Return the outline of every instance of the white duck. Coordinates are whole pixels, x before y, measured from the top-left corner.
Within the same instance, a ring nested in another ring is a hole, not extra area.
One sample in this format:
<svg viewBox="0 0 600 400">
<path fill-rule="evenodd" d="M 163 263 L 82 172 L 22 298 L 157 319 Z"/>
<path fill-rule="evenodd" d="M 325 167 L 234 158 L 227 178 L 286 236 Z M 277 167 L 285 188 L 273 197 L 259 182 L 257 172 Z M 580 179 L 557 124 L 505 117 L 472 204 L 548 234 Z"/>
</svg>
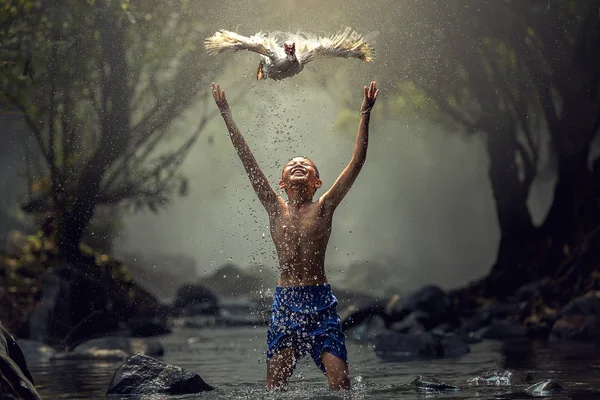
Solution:
<svg viewBox="0 0 600 400">
<path fill-rule="evenodd" d="M 346 28 L 341 32 L 329 37 L 312 37 L 302 33 L 283 33 L 279 32 L 265 33 L 260 32 L 250 37 L 243 36 L 231 31 L 221 30 L 205 40 L 205 47 L 210 55 L 230 51 L 248 50 L 260 54 L 260 61 L 257 73 L 257 79 L 269 79 L 279 80 L 291 77 L 301 72 L 307 63 L 321 57 L 357 58 L 366 62 L 372 62 L 374 58 L 374 50 L 360 34 L 350 28 Z"/>
</svg>

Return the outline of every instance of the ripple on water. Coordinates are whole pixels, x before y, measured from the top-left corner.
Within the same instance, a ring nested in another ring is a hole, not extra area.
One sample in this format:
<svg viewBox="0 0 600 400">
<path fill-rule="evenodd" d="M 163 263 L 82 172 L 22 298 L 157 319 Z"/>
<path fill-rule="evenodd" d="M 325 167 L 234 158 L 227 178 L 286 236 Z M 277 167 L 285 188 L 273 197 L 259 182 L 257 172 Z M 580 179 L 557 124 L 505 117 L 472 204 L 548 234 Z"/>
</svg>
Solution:
<svg viewBox="0 0 600 400">
<path fill-rule="evenodd" d="M 308 358 L 301 360 L 287 392 L 267 392 L 264 388 L 266 368 L 264 360 L 266 327 L 184 329 L 175 331 L 172 335 L 160 339 L 165 349 L 164 361 L 196 372 L 208 383 L 216 387 L 215 391 L 196 396 L 188 396 L 168 399 L 201 399 L 205 400 L 228 399 L 357 399 L 384 399 L 421 400 L 425 398 L 456 399 L 532 399 L 531 395 L 523 390 L 537 382 L 548 379 L 556 379 L 567 389 L 546 399 L 600 400 L 600 375 L 598 371 L 600 364 L 600 348 L 588 345 L 554 345 L 534 342 L 528 343 L 524 352 L 522 342 L 518 352 L 510 351 L 499 342 L 488 341 L 473 346 L 471 353 L 458 359 L 410 362 L 385 362 L 377 358 L 372 346 L 348 342 L 348 349 L 353 390 L 348 393 L 333 393 L 327 389 L 326 379 Z M 107 399 L 104 395 L 113 374 L 121 362 L 102 362 L 61 360 L 29 366 L 43 399 Z M 430 392 L 418 390 L 409 384 L 419 375 L 435 378 L 460 387 L 461 391 L 443 392 Z M 152 400 L 164 400 L 163 396 Z"/>
</svg>

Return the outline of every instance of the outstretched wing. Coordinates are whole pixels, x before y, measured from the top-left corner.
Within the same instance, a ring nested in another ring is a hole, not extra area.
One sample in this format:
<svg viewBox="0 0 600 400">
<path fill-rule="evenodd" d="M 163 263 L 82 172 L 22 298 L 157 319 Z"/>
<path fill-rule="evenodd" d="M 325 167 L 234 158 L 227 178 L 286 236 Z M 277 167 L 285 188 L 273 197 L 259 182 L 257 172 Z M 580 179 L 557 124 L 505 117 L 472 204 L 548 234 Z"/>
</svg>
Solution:
<svg viewBox="0 0 600 400">
<path fill-rule="evenodd" d="M 268 57 L 272 56 L 271 46 L 269 46 L 269 39 L 260 32 L 252 36 L 248 37 L 226 30 L 220 30 L 210 37 L 205 39 L 205 47 L 208 53 L 212 55 L 228 51 L 233 51 L 248 50 Z"/>
<path fill-rule="evenodd" d="M 332 57 L 357 58 L 366 62 L 372 62 L 375 55 L 374 49 L 369 45 L 363 36 L 350 28 L 346 28 L 342 32 L 330 37 L 307 38 L 298 43 L 296 51 L 298 59 L 304 64 L 320 57 Z"/>
</svg>

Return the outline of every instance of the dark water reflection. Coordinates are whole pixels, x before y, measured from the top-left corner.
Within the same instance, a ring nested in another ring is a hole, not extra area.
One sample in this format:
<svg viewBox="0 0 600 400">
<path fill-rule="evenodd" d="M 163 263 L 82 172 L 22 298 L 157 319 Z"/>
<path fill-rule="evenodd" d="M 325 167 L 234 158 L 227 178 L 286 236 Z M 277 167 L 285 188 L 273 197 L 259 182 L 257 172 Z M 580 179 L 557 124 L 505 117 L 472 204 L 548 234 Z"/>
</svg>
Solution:
<svg viewBox="0 0 600 400">
<path fill-rule="evenodd" d="M 327 391 L 325 379 L 311 363 L 310 357 L 299 364 L 288 393 L 268 393 L 263 389 L 265 374 L 264 353 L 266 349 L 264 327 L 248 328 L 181 330 L 161 339 L 165 348 L 164 361 L 184 367 L 199 373 L 205 381 L 219 389 L 212 392 L 185 398 L 218 399 L 407 399 L 439 398 L 444 399 L 532 399 L 523 390 L 531 384 L 544 379 L 557 379 L 567 390 L 544 399 L 600 400 L 600 348 L 596 344 L 560 346 L 528 341 L 504 343 L 490 341 L 474 345 L 470 354 L 457 360 L 441 360 L 404 363 L 384 362 L 378 359 L 370 346 L 348 342 L 353 389 L 350 394 L 335 394 Z M 58 361 L 30 366 L 43 399 L 106 399 L 104 394 L 114 371 L 121 362 Z M 418 393 L 414 388 L 405 386 L 419 375 L 431 376 L 462 387 L 462 391 L 446 393 Z M 496 371 L 501 374 L 510 369 L 510 385 L 492 385 L 467 383 L 471 378 Z M 165 397 L 151 397 L 155 400 Z"/>
</svg>

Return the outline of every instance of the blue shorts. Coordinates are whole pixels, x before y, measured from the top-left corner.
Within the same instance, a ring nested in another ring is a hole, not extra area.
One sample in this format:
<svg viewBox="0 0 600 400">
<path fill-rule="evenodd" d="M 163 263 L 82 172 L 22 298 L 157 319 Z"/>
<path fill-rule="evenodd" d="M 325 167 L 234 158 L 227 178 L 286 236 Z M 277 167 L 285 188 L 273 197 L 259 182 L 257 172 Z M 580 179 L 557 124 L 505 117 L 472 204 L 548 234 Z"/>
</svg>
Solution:
<svg viewBox="0 0 600 400">
<path fill-rule="evenodd" d="M 267 361 L 280 350 L 286 348 L 293 348 L 297 361 L 309 353 L 316 365 L 325 373 L 325 369 L 320 356 L 325 351 L 347 362 L 347 353 L 345 343 L 345 335 L 341 328 L 341 320 L 337 312 L 337 299 L 333 294 L 329 284 L 313 286 L 277 287 L 274 296 L 270 324 L 267 334 Z"/>
</svg>

